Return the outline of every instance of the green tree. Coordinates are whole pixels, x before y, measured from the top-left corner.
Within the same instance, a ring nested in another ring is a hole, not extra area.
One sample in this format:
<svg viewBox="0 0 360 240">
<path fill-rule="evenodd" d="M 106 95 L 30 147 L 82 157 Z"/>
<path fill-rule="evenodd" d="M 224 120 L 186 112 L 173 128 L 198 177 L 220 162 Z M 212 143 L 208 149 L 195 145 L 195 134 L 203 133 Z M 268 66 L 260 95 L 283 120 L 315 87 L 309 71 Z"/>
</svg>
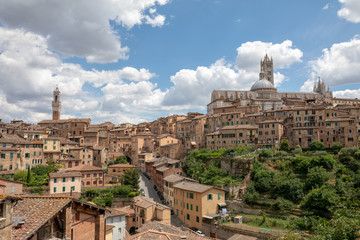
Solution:
<svg viewBox="0 0 360 240">
<path fill-rule="evenodd" d="M 133 187 L 128 185 L 122 185 L 120 186 L 115 186 L 112 191 L 112 194 L 113 192 L 114 197 L 118 197 L 122 198 L 127 197 L 129 193 L 133 191 Z"/>
<path fill-rule="evenodd" d="M 298 155 L 300 155 L 302 153 L 302 149 L 300 145 L 297 145 L 293 151 L 293 154 Z"/>
<path fill-rule="evenodd" d="M 302 203 L 301 202 L 301 207 L 306 210 L 313 212 L 318 215 L 325 215 L 323 214 L 329 213 L 334 209 L 338 202 L 339 201 L 339 197 L 336 192 L 334 188 L 327 186 L 322 186 L 321 188 L 317 188 L 310 191 L 305 197 Z"/>
<path fill-rule="evenodd" d="M 305 186 L 307 190 L 311 190 L 313 188 L 318 188 L 322 186 L 325 182 L 329 180 L 330 176 L 330 174 L 322 167 L 315 167 L 310 169 L 306 177 Z"/>
<path fill-rule="evenodd" d="M 336 154 L 342 149 L 342 144 L 339 142 L 334 142 L 331 146 L 332 151 Z"/>
<path fill-rule="evenodd" d="M 289 143 L 287 139 L 285 139 L 281 142 L 280 146 L 280 150 L 283 151 L 289 152 L 290 151 L 290 147 Z"/>
<path fill-rule="evenodd" d="M 295 206 L 296 205 L 292 202 L 281 197 L 278 197 L 276 200 L 276 201 L 273 205 L 275 209 L 281 212 L 285 211 L 286 210 L 290 210 L 294 208 Z"/>
<path fill-rule="evenodd" d="M 137 190 L 139 189 L 140 175 L 139 171 L 137 168 L 127 169 L 122 177 L 122 184 L 125 185 L 129 185 L 133 187 L 133 189 Z"/>
<path fill-rule="evenodd" d="M 310 150 L 313 151 L 317 151 L 324 150 L 324 144 L 321 142 L 317 140 L 313 141 L 310 143 Z"/>
<path fill-rule="evenodd" d="M 29 165 L 26 178 L 26 182 L 29 183 L 30 183 L 31 177 L 31 170 Z"/>
<path fill-rule="evenodd" d="M 16 181 L 25 182 L 27 181 L 28 172 L 24 170 L 20 170 L 16 172 L 15 172 L 14 176 L 14 180 Z"/>
<path fill-rule="evenodd" d="M 114 160 L 109 161 L 108 165 L 111 166 L 109 165 L 122 164 L 128 164 L 128 162 L 126 156 L 119 156 Z"/>
</svg>

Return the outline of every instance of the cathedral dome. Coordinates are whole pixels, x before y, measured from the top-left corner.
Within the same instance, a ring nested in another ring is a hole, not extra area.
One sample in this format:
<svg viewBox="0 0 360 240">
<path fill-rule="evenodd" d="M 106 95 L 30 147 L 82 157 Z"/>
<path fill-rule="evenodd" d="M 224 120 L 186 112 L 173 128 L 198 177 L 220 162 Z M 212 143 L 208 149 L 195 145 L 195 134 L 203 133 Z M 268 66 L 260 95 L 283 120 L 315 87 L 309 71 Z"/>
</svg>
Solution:
<svg viewBox="0 0 360 240">
<path fill-rule="evenodd" d="M 259 90 L 261 89 L 276 90 L 272 83 L 266 79 L 261 79 L 257 81 L 252 85 L 252 86 L 250 90 L 253 91 Z"/>
</svg>

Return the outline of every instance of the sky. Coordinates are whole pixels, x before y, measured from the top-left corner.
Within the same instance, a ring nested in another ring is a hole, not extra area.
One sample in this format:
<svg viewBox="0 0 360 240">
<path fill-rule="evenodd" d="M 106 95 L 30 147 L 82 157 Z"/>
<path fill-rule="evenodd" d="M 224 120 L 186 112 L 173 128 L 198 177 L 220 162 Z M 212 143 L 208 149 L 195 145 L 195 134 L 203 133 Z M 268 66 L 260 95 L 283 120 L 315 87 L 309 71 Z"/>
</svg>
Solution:
<svg viewBox="0 0 360 240">
<path fill-rule="evenodd" d="M 61 0 L 0 0 L 0 117 L 5 123 L 17 118 L 33 124 L 52 117 L 51 103 L 54 89 L 58 86 L 61 92 L 61 118 L 91 118 L 93 124 L 109 121 L 118 124 L 126 122 L 135 123 L 154 120 L 160 117 L 191 112 L 205 113 L 212 90 L 248 90 L 258 78 L 261 59 L 266 53 L 274 59 L 275 85 L 278 91 L 312 91 L 313 85 L 319 76 L 331 89 L 335 97 L 360 98 L 360 0 L 354 0 L 202 0 Z"/>
</svg>

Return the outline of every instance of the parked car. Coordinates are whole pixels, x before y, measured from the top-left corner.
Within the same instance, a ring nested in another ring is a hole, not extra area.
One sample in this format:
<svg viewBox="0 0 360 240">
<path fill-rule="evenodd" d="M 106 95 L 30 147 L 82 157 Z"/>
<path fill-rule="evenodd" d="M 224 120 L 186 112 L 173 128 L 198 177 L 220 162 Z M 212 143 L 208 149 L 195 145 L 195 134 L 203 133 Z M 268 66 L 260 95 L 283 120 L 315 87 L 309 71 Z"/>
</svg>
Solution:
<svg viewBox="0 0 360 240">
<path fill-rule="evenodd" d="M 198 230 L 195 232 L 201 236 L 207 236 L 199 230 Z"/>
<path fill-rule="evenodd" d="M 141 195 L 145 195 L 145 193 L 144 189 L 140 189 L 140 191 Z"/>
</svg>

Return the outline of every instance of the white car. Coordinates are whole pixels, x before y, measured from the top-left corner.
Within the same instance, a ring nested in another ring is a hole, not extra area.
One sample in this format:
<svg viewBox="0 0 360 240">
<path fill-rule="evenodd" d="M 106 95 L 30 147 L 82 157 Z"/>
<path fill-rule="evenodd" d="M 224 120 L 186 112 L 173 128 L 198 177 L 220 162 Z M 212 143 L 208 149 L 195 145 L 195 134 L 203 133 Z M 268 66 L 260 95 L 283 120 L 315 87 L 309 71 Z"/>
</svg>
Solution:
<svg viewBox="0 0 360 240">
<path fill-rule="evenodd" d="M 195 232 L 201 236 L 207 236 L 199 230 Z"/>
</svg>

